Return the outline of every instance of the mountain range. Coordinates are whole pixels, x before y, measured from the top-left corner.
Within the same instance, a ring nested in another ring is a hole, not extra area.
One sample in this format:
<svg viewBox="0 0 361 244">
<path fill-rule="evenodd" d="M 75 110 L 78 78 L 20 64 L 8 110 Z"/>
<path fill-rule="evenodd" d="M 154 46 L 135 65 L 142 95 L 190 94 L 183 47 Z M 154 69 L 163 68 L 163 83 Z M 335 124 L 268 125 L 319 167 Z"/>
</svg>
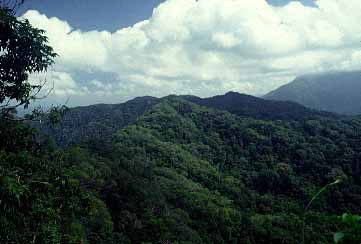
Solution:
<svg viewBox="0 0 361 244">
<path fill-rule="evenodd" d="M 323 112 L 307 108 L 294 102 L 276 101 L 270 101 L 248 95 L 233 92 L 229 92 L 224 95 L 221 95 L 208 98 L 202 98 L 194 96 L 178 96 L 172 95 L 162 98 L 148 97 L 139 97 L 124 103 L 118 104 L 101 104 L 82 107 L 71 108 L 65 115 L 60 123 L 52 127 L 46 123 L 34 125 L 38 128 L 45 134 L 49 135 L 55 140 L 56 144 L 62 147 L 91 141 L 96 141 L 111 140 L 113 134 L 119 130 L 135 122 L 141 116 L 151 109 L 155 105 L 165 100 L 176 97 L 204 107 L 226 111 L 233 114 L 244 117 L 251 117 L 256 119 L 271 120 L 299 120 L 316 117 L 337 117 L 337 115 L 331 113 Z"/>
<path fill-rule="evenodd" d="M 302 231 L 304 227 L 306 243 L 332 243 L 332 232 L 340 228 L 337 217 L 343 213 L 360 213 L 361 182 L 360 151 L 361 126 L 360 118 L 341 117 L 308 109 L 295 103 L 281 102 L 268 102 L 264 100 L 232 92 L 224 95 L 205 99 L 186 96 L 169 96 L 159 99 L 148 97 L 138 98 L 119 105 L 101 105 L 72 109 L 60 126 L 55 136 L 64 134 L 60 141 L 66 144 L 83 143 L 79 146 L 88 152 L 82 152 L 78 146 L 71 146 L 65 172 L 75 172 L 70 175 L 72 180 L 88 187 L 104 202 L 113 230 L 122 239 L 112 243 L 176 243 L 185 244 L 252 243 L 256 244 L 301 243 Z M 318 190 L 337 179 L 343 183 L 325 192 L 312 206 L 312 211 L 307 215 L 309 220 L 303 227 L 304 207 Z"/>
<path fill-rule="evenodd" d="M 361 71 L 351 71 L 349 72 L 336 72 L 316 74 L 305 75 L 298 77 L 293 81 L 265 95 L 264 98 L 266 99 L 282 101 L 293 101 L 310 108 L 338 113 L 340 114 L 353 115 L 361 114 Z"/>
<path fill-rule="evenodd" d="M 49 216 L 56 211 L 68 217 L 65 223 L 50 219 L 55 232 L 67 229 L 58 225 L 71 226 L 69 238 L 73 238 L 72 229 L 76 229 L 87 243 L 118 243 L 135 244 L 142 243 L 215 244 L 224 243 L 277 244 L 305 243 L 316 244 L 333 243 L 333 233 L 341 231 L 345 234 L 341 243 L 358 244 L 361 239 L 358 229 L 347 227 L 340 216 L 345 213 L 360 213 L 361 189 L 361 116 L 342 116 L 310 109 L 293 102 L 270 101 L 233 92 L 224 95 L 207 98 L 171 95 L 163 98 L 140 97 L 121 104 L 72 108 L 65 116 L 62 122 L 54 127 L 43 123 L 37 127 L 44 133 L 55 139 L 60 148 L 52 145 L 45 140 L 38 140 L 30 151 L 27 140 L 17 142 L 25 149 L 15 157 L 11 154 L 3 159 L 9 172 L 18 172 L 19 168 L 23 169 L 20 179 L 25 178 L 29 171 L 38 177 L 30 180 L 30 192 L 37 194 L 33 206 L 51 202 Z M 14 146 L 8 143 L 14 132 L 2 134 L 3 144 L 13 150 Z M 19 198 L 23 202 L 15 211 L 21 213 L 28 203 L 27 199 Z M 27 214 L 29 221 L 40 214 L 35 206 L 35 213 Z M 34 136 L 26 136 L 28 141 Z"/>
</svg>

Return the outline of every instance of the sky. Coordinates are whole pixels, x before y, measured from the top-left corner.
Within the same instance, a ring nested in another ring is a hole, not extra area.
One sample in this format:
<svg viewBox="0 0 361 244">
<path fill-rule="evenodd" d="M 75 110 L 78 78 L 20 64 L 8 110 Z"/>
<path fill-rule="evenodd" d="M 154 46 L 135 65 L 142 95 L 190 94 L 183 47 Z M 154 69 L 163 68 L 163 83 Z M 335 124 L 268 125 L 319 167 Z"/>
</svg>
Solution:
<svg viewBox="0 0 361 244">
<path fill-rule="evenodd" d="M 138 96 L 150 95 L 159 97 L 171 94 L 189 94 L 206 97 L 233 91 L 255 95 L 262 95 L 290 81 L 299 75 L 307 73 L 359 69 L 361 64 L 361 34 L 359 22 L 361 15 L 361 6 L 358 0 L 321 0 L 315 1 L 253 0 L 111 0 L 104 4 L 94 0 L 66 0 L 62 1 L 30 0 L 22 11 L 22 17 L 27 18 L 34 26 L 46 30 L 50 44 L 59 55 L 54 66 L 45 74 L 36 74 L 31 76 L 31 82 L 36 83 L 45 79 L 54 90 L 46 103 L 63 103 L 67 101 L 72 106 L 99 103 L 119 103 Z"/>
<path fill-rule="evenodd" d="M 129 27 L 140 21 L 146 20 L 151 17 L 154 8 L 166 0 L 107 0 L 105 4 L 99 4 L 99 0 L 64 0 L 60 1 L 38 0 L 28 0 L 22 8 L 20 12 L 23 13 L 28 10 L 35 9 L 49 17 L 57 17 L 67 21 L 73 28 L 85 31 L 98 30 L 106 30 L 112 32 L 116 31 L 120 28 Z M 276 6 L 281 6 L 287 4 L 290 0 L 269 0 L 268 2 Z M 302 3 L 308 6 L 314 6 L 314 0 L 303 0 Z"/>
</svg>

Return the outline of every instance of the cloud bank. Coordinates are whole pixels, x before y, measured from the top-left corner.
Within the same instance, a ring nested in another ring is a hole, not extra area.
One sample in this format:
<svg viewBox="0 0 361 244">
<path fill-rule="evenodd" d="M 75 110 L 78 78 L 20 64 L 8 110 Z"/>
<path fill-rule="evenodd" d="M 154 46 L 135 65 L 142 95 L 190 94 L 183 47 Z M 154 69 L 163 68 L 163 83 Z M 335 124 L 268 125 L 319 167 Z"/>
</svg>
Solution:
<svg viewBox="0 0 361 244">
<path fill-rule="evenodd" d="M 298 2 L 292 2 L 282 7 L 272 6 L 264 0 L 245 1 L 241 0 L 167 0 L 154 9 L 151 18 L 128 28 L 120 29 L 114 33 L 95 31 L 86 32 L 74 29 L 65 21 L 55 18 L 49 18 L 34 10 L 29 11 L 23 15 L 35 26 L 46 30 L 50 43 L 59 55 L 53 68 L 45 76 L 55 84 L 55 92 L 51 97 L 62 99 L 70 97 L 73 104 L 79 105 L 102 102 L 107 103 L 115 103 L 137 96 L 145 95 L 160 96 L 171 94 L 191 94 L 201 96 L 209 96 L 223 93 L 230 90 L 257 95 L 263 94 L 289 81 L 300 74 L 333 70 L 352 70 L 361 68 L 361 28 L 359 22 L 361 18 L 361 5 L 359 0 L 318 0 L 315 7 L 307 7 Z"/>
</svg>

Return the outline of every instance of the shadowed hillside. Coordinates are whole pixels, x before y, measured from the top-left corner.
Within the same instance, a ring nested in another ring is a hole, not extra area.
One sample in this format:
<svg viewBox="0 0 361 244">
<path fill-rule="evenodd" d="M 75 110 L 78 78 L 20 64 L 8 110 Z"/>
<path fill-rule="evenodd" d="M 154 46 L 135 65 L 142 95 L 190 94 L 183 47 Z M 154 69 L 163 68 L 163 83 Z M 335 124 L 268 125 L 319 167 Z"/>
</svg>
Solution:
<svg viewBox="0 0 361 244">
<path fill-rule="evenodd" d="M 290 83 L 283 86 L 275 90 L 264 96 L 267 99 L 285 101 L 293 101 L 308 107 L 320 110 L 328 111 L 343 114 L 354 115 L 361 114 L 361 71 L 355 71 L 351 72 L 340 72 L 319 74 L 300 76 Z"/>
<path fill-rule="evenodd" d="M 294 102 L 272 101 L 266 100 L 252 96 L 233 92 L 229 92 L 224 95 L 203 99 L 192 96 L 183 97 L 187 100 L 203 106 L 224 110 L 241 116 L 250 117 L 261 119 L 280 120 L 298 120 L 312 117 L 323 116 L 335 116 L 330 113 L 322 112 L 310 109 Z"/>
</svg>

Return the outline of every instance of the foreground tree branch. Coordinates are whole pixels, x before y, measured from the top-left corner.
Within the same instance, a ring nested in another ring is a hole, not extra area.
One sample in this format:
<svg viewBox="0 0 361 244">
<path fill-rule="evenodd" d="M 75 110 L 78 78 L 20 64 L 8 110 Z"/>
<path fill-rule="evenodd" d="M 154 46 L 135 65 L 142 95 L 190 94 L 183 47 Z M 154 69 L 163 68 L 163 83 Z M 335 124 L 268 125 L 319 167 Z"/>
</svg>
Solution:
<svg viewBox="0 0 361 244">
<path fill-rule="evenodd" d="M 24 3 L 24 0 L 19 0 L 15 1 L 9 0 L 0 0 L 0 110 L 2 118 L 7 118 L 14 119 L 9 115 L 18 108 L 22 107 L 26 109 L 32 101 L 42 99 L 48 96 L 52 89 L 48 93 L 43 96 L 38 96 L 45 85 L 46 81 L 42 82 L 38 85 L 34 85 L 29 82 L 29 74 L 46 72 L 50 66 L 54 63 L 54 60 L 57 55 L 48 44 L 48 40 L 45 35 L 45 31 L 34 27 L 25 19 L 20 19 L 15 16 L 14 12 L 20 5 Z"/>
</svg>

